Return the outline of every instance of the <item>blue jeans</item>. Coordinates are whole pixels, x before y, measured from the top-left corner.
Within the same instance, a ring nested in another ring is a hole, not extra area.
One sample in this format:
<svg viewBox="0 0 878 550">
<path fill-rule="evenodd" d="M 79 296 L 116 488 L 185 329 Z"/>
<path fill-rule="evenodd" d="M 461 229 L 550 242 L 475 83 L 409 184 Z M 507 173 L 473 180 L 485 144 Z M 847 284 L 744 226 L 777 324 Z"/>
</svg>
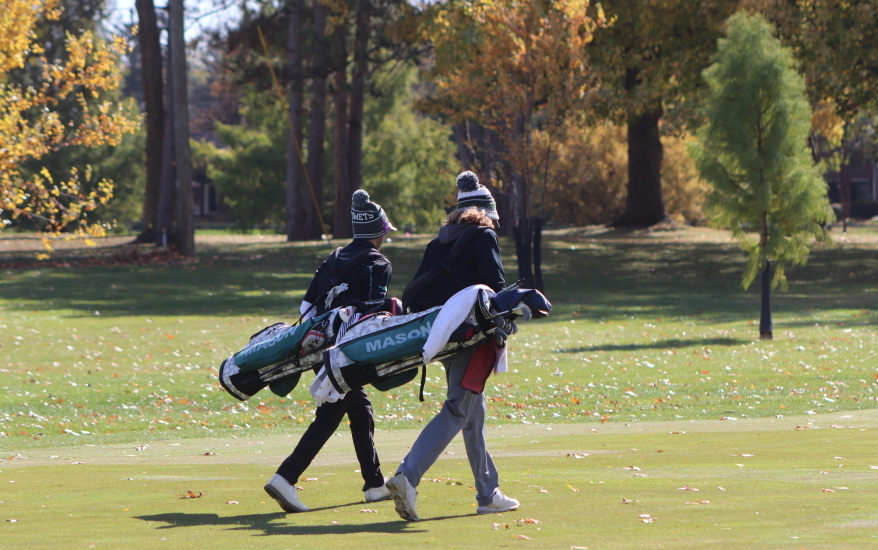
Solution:
<svg viewBox="0 0 878 550">
<path fill-rule="evenodd" d="M 475 481 L 477 503 L 483 506 L 491 503 L 495 492 L 499 486 L 499 477 L 492 459 L 486 448 L 485 429 L 486 400 L 483 394 L 476 394 L 459 386 L 473 351 L 472 349 L 442 361 L 446 371 L 447 388 L 447 398 L 440 411 L 424 428 L 401 463 L 397 471 L 402 472 L 413 486 L 418 486 L 423 475 L 429 469 L 458 433 L 462 431 L 466 452 Z"/>
</svg>

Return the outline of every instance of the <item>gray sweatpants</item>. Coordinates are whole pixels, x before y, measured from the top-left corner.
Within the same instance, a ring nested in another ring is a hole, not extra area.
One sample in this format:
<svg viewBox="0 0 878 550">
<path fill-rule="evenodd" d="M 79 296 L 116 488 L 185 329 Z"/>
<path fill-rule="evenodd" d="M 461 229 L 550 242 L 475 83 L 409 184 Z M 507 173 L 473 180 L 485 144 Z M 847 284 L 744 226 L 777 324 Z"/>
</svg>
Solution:
<svg viewBox="0 0 878 550">
<path fill-rule="evenodd" d="M 491 457 L 486 448 L 485 429 L 486 399 L 483 394 L 475 394 L 462 388 L 460 383 L 474 349 L 442 361 L 446 371 L 447 387 L 447 398 L 440 411 L 425 427 L 419 435 L 397 471 L 403 473 L 413 486 L 418 486 L 422 477 L 459 432 L 463 430 L 463 437 L 468 459 L 474 476 L 477 502 L 481 506 L 490 504 L 499 485 L 498 474 Z"/>
</svg>

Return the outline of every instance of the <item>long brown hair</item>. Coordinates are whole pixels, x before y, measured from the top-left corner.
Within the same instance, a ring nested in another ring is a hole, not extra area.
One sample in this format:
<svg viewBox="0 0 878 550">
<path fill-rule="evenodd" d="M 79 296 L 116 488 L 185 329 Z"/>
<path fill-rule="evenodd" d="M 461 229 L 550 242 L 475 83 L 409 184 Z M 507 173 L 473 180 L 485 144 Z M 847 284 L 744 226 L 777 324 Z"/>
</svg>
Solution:
<svg viewBox="0 0 878 550">
<path fill-rule="evenodd" d="M 485 210 L 475 207 L 468 207 L 466 208 L 453 210 L 446 218 L 444 225 L 448 226 L 458 224 L 469 224 L 478 225 L 494 229 L 494 221 L 490 218 Z"/>
</svg>

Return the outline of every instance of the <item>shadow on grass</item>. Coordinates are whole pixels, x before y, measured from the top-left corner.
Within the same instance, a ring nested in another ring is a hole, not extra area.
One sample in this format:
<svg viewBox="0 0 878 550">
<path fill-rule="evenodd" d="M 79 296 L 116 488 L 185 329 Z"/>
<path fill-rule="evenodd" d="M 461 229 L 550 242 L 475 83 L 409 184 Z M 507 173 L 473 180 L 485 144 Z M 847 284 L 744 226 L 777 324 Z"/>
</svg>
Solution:
<svg viewBox="0 0 878 550">
<path fill-rule="evenodd" d="M 278 512 L 265 514 L 252 514 L 232 516 L 222 516 L 212 513 L 168 513 L 133 517 L 148 522 L 160 522 L 168 524 L 156 527 L 156 529 L 166 529 L 186 527 L 226 527 L 232 530 L 246 530 L 261 531 L 261 536 L 292 535 L 348 534 L 359 533 L 403 533 L 408 534 L 426 532 L 426 529 L 411 529 L 412 523 L 400 519 L 375 523 L 353 524 L 310 525 L 304 526 L 281 523 L 289 514 Z M 419 523 L 447 520 L 465 517 L 472 514 L 460 514 L 462 515 L 441 516 L 422 519 Z M 340 508 L 335 506 L 311 510 L 313 512 Z M 363 503 L 354 503 L 346 506 Z"/>
<path fill-rule="evenodd" d="M 276 246 L 250 247 L 245 253 L 235 249 L 199 256 L 198 264 L 182 266 L 144 265 L 127 265 L 94 267 L 46 268 L 7 272 L 5 279 L 0 275 L 0 301 L 7 300 L 31 311 L 67 310 L 68 317 L 94 316 L 96 310 L 104 317 L 167 315 L 171 316 L 200 315 L 259 315 L 266 314 L 289 315 L 296 311 L 315 270 L 331 247 L 324 245 L 295 247 Z M 393 266 L 400 274 L 392 281 L 395 285 L 391 290 L 399 295 L 416 267 L 420 250 L 396 249 Z"/>
<path fill-rule="evenodd" d="M 200 248 L 198 264 L 183 266 L 134 266 L 53 268 L 9 271 L 0 277 L 0 300 L 15 303 L 26 311 L 64 311 L 69 317 L 92 316 L 98 310 L 102 316 L 203 315 L 288 315 L 296 309 L 317 266 L 336 243 L 298 245 L 260 244 Z M 739 284 L 745 258 L 736 245 L 698 242 L 656 243 L 636 234 L 610 232 L 597 240 L 561 239 L 544 243 L 544 271 L 546 295 L 557 307 L 555 319 L 563 320 L 570 316 L 591 320 L 645 316 L 664 318 L 699 316 L 715 323 L 757 318 L 759 311 L 759 288 L 743 291 Z M 789 273 L 795 296 L 773 293 L 778 313 L 787 305 L 799 310 L 868 309 L 878 303 L 878 293 L 870 292 L 878 282 L 878 260 L 871 249 L 815 249 L 808 264 Z M 395 267 L 389 294 L 399 296 L 418 266 L 425 242 L 401 241 L 385 248 Z M 515 278 L 513 247 L 507 238 L 502 241 L 508 280 Z"/>
<path fill-rule="evenodd" d="M 675 339 L 665 340 L 650 343 L 636 344 L 612 345 L 604 345 L 562 349 L 557 350 L 562 353 L 578 353 L 600 351 L 634 351 L 648 349 L 663 349 L 687 347 L 700 346 L 731 346 L 747 344 L 752 340 L 735 339 L 731 338 L 712 338 L 710 339 L 686 340 Z"/>
</svg>

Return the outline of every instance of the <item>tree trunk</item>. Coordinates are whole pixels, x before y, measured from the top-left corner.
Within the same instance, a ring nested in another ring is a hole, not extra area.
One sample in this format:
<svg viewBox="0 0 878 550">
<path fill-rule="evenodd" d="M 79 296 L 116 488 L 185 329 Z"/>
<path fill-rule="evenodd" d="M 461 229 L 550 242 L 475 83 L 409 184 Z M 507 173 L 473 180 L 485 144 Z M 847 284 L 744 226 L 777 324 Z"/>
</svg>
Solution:
<svg viewBox="0 0 878 550">
<path fill-rule="evenodd" d="M 315 194 L 322 203 L 325 151 L 324 146 L 326 118 L 326 79 L 329 63 L 327 54 L 328 44 L 325 33 L 328 11 L 327 5 L 318 0 L 314 3 L 313 26 L 317 42 L 312 73 L 310 101 L 310 113 L 307 161 L 307 172 Z M 306 216 L 305 236 L 309 239 L 319 239 L 324 230 L 320 222 L 320 218 L 313 209 L 305 208 Z M 300 189 L 299 201 L 304 205 L 314 203 L 309 189 Z"/>
<path fill-rule="evenodd" d="M 851 194 L 850 167 L 844 160 L 839 172 L 839 190 L 841 206 L 841 215 L 843 226 L 843 232 L 846 233 L 847 227 L 847 222 L 850 217 L 852 199 Z"/>
<path fill-rule="evenodd" d="M 516 253 L 518 260 L 518 274 L 525 288 L 534 288 L 534 278 L 532 264 L 532 244 L 533 230 L 530 222 L 531 204 L 531 194 L 529 176 L 529 170 L 525 160 L 525 167 L 519 167 L 512 163 L 512 191 L 511 204 L 513 216 L 512 224 L 513 234 L 516 245 Z M 513 130 L 513 143 L 528 143 L 529 137 L 528 122 L 530 118 L 527 113 L 522 113 L 516 121 Z M 525 155 L 529 148 L 525 145 L 524 149 Z"/>
<path fill-rule="evenodd" d="M 766 261 L 761 278 L 761 302 L 760 333 L 760 339 L 773 339 L 773 326 L 771 314 L 770 297 L 771 271 L 771 265 L 769 261 Z"/>
<path fill-rule="evenodd" d="M 532 221 L 533 231 L 533 255 L 534 277 L 535 288 L 541 291 L 544 291 L 544 286 L 541 265 L 541 247 L 542 225 L 542 217 L 534 217 Z"/>
<path fill-rule="evenodd" d="M 156 245 L 161 247 L 176 246 L 174 216 L 176 203 L 175 170 L 175 148 L 173 110 L 173 88 L 172 83 L 173 76 L 169 70 L 164 123 L 163 144 L 161 162 L 161 174 L 158 205 L 155 217 L 155 230 L 154 241 Z"/>
<path fill-rule="evenodd" d="M 632 115 L 628 122 L 628 178 L 626 208 L 621 217 L 612 224 L 617 227 L 649 227 L 666 220 L 667 214 L 663 200 L 661 184 L 661 169 L 663 154 L 663 148 L 659 133 L 659 122 L 663 114 L 663 108 L 659 107 L 649 112 Z"/>
<path fill-rule="evenodd" d="M 523 175 L 517 174 L 513 176 L 513 201 L 514 209 L 513 232 L 516 248 L 518 271 L 518 276 L 523 282 L 524 288 L 534 288 L 534 278 L 532 266 L 532 229 L 529 216 L 530 208 L 530 195 L 527 181 Z"/>
<path fill-rule="evenodd" d="M 301 146 L 303 134 L 303 91 L 304 87 L 303 72 L 302 0 L 289 0 L 288 44 L 290 80 L 289 95 L 289 114 L 292 133 L 288 138 L 286 185 L 286 199 L 285 203 L 287 240 L 292 241 L 306 239 L 308 212 L 316 218 L 316 213 L 307 206 L 311 201 L 306 202 L 303 198 L 309 196 L 310 190 L 306 187 L 301 155 Z"/>
<path fill-rule="evenodd" d="M 337 27 L 334 36 L 335 60 L 336 71 L 334 77 L 334 123 L 333 127 L 334 143 L 334 219 L 332 231 L 334 238 L 348 238 L 352 237 L 352 231 L 350 211 L 352 190 L 349 185 L 348 156 L 348 130 L 347 125 L 348 115 L 347 74 L 347 26 L 343 24 Z"/>
<path fill-rule="evenodd" d="M 136 0 L 135 5 L 138 13 L 139 27 L 138 38 L 141 56 L 141 76 L 145 109 L 146 131 L 146 184 L 142 216 L 142 229 L 135 242 L 153 242 L 156 236 L 155 232 L 157 225 L 156 217 L 160 193 L 165 116 L 163 102 L 162 57 L 157 17 L 153 0 Z"/>
<path fill-rule="evenodd" d="M 350 190 L 353 191 L 362 187 L 362 155 L 363 133 L 363 116 L 366 82 L 368 71 L 368 44 L 370 32 L 370 14 L 371 4 L 369 0 L 358 0 L 356 14 L 356 27 L 354 43 L 354 65 L 350 93 L 350 108 L 348 130 L 349 134 L 348 149 L 348 165 L 350 185 Z"/>
<path fill-rule="evenodd" d="M 462 167 L 467 170 L 473 170 L 476 162 L 476 154 L 473 144 L 474 140 L 470 133 L 472 123 L 468 120 L 455 124 L 452 128 L 454 140 L 457 146 L 457 157 Z"/>
<path fill-rule="evenodd" d="M 171 49 L 171 70 L 174 75 L 173 79 L 174 125 L 177 191 L 177 200 L 179 208 L 179 248 L 181 255 L 195 257 L 194 224 L 194 203 L 192 191 L 192 181 L 191 158 L 189 138 L 188 85 L 186 53 L 184 34 L 183 0 L 169 0 L 170 25 L 169 42 Z"/>
</svg>

